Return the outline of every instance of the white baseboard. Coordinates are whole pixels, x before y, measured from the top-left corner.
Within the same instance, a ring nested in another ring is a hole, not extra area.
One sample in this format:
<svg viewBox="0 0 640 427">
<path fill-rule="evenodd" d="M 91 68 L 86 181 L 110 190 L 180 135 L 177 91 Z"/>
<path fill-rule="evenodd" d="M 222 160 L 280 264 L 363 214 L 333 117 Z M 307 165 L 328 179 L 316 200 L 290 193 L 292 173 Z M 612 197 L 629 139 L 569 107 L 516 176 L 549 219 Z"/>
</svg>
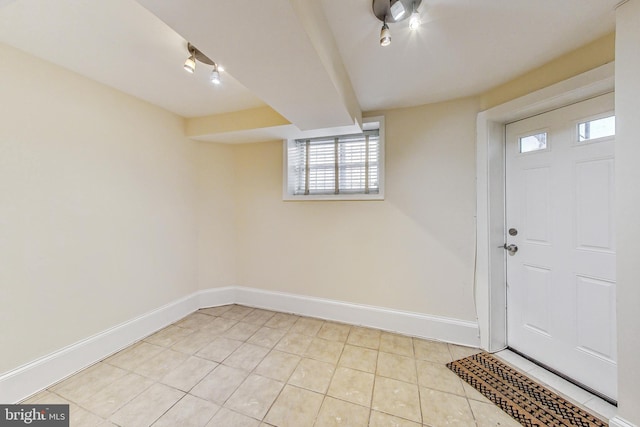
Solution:
<svg viewBox="0 0 640 427">
<path fill-rule="evenodd" d="M 304 315 L 356 325 L 366 326 L 417 337 L 444 341 L 452 343 L 476 347 L 480 345 L 478 326 L 476 322 L 467 321 L 385 308 L 279 292 L 261 290 L 253 288 L 235 287 L 235 301 L 239 304 L 255 307 Z"/>
<path fill-rule="evenodd" d="M 0 375 L 0 403 L 16 403 L 83 369 L 132 344 L 182 318 L 199 308 L 195 294 L 185 297 L 80 341 Z"/>
<path fill-rule="evenodd" d="M 616 416 L 609 420 L 609 427 L 638 427 L 634 424 L 629 422 L 618 416 Z"/>
<path fill-rule="evenodd" d="M 218 306 L 236 303 L 236 291 L 237 287 L 233 286 L 226 286 L 228 287 L 212 288 L 196 292 L 198 308 L 202 308 Z"/>
<path fill-rule="evenodd" d="M 0 375 L 0 403 L 16 403 L 134 343 L 201 308 L 235 303 L 260 308 L 297 314 L 356 325 L 366 326 L 422 338 L 432 339 L 470 346 L 479 346 L 478 325 L 473 322 L 371 306 L 279 292 L 267 291 L 251 288 L 231 286 L 200 291 L 83 340 L 13 370 Z"/>
</svg>

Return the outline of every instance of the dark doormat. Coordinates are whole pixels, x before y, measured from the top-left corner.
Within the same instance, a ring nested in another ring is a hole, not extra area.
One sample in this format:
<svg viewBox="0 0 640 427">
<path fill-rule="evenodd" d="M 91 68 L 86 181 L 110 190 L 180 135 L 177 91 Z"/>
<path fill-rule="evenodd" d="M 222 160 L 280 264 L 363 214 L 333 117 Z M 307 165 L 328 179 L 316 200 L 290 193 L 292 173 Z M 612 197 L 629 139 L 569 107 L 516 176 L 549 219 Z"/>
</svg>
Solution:
<svg viewBox="0 0 640 427">
<path fill-rule="evenodd" d="M 541 427 L 554 426 L 607 427 L 607 423 L 573 404 L 519 372 L 511 368 L 490 354 L 484 352 L 450 363 L 446 366 L 517 421 L 524 426 L 537 426 Z"/>
</svg>

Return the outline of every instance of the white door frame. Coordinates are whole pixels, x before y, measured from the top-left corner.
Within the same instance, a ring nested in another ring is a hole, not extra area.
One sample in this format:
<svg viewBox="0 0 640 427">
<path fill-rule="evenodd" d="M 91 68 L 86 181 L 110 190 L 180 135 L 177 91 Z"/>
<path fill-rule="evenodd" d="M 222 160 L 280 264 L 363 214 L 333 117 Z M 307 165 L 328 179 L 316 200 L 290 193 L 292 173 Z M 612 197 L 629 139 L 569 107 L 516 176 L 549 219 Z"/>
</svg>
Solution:
<svg viewBox="0 0 640 427">
<path fill-rule="evenodd" d="M 475 301 L 477 310 L 481 347 L 487 351 L 494 352 L 505 348 L 507 344 L 506 299 L 506 262 L 505 251 L 501 247 L 505 241 L 505 157 L 504 146 L 505 124 L 609 92 L 614 89 L 614 63 L 609 63 L 569 79 L 481 112 L 477 115 L 476 172 L 477 176 L 476 239 L 477 258 L 475 276 Z"/>
</svg>

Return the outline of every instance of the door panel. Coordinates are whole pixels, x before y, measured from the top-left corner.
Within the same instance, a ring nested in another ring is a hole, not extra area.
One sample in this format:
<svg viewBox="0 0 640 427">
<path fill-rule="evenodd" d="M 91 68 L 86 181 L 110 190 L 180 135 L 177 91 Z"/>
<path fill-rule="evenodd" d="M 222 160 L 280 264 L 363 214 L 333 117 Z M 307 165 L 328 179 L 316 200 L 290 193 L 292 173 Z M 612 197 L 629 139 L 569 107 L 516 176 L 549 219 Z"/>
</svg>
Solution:
<svg viewBox="0 0 640 427">
<path fill-rule="evenodd" d="M 506 243 L 518 245 L 518 251 L 507 257 L 507 286 L 508 338 L 509 346 L 610 398 L 615 399 L 617 386 L 615 311 L 615 287 L 614 160 L 614 135 L 594 120 L 613 115 L 613 93 L 506 125 L 506 229 L 517 229 L 517 235 L 506 234 Z"/>
<path fill-rule="evenodd" d="M 523 170 L 524 177 L 523 181 L 524 187 L 522 190 L 525 198 L 524 205 L 524 222 L 527 240 L 532 243 L 550 244 L 551 214 L 550 187 L 551 183 L 550 168 L 544 167 Z"/>
<path fill-rule="evenodd" d="M 612 338 L 616 335 L 611 329 L 612 323 L 608 321 L 615 315 L 615 283 L 583 276 L 576 276 L 577 317 L 577 345 L 579 349 L 607 359 L 613 361 L 615 343 Z"/>
<path fill-rule="evenodd" d="M 576 165 L 576 204 L 577 248 L 584 250 L 603 250 L 609 252 L 613 252 L 613 202 L 610 190 L 613 182 L 614 173 L 612 157 L 605 159 L 598 159 L 581 162 Z"/>
<path fill-rule="evenodd" d="M 551 296 L 550 288 L 551 282 L 551 272 L 548 268 L 544 268 L 527 265 L 523 265 L 523 281 L 525 297 L 523 305 L 523 324 L 528 328 L 532 330 L 543 334 L 548 337 L 550 336 L 550 314 L 547 303 Z"/>
</svg>

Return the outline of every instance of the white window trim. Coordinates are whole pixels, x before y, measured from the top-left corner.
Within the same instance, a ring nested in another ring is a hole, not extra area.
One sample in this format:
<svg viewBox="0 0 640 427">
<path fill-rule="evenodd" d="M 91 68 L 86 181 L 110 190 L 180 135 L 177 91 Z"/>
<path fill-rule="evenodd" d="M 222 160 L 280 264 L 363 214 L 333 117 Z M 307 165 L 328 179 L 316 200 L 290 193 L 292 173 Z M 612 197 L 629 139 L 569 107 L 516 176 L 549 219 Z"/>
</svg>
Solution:
<svg viewBox="0 0 640 427">
<path fill-rule="evenodd" d="M 347 193 L 339 194 L 332 194 L 294 195 L 290 193 L 289 184 L 288 145 L 293 139 L 283 140 L 283 167 L 282 196 L 284 201 L 310 201 L 331 200 L 335 201 L 339 200 L 344 201 L 376 201 L 384 200 L 385 184 L 385 125 L 383 116 L 363 118 L 363 123 L 379 122 L 379 145 L 380 149 L 379 158 L 379 192 L 376 194 L 351 194 Z"/>
</svg>

